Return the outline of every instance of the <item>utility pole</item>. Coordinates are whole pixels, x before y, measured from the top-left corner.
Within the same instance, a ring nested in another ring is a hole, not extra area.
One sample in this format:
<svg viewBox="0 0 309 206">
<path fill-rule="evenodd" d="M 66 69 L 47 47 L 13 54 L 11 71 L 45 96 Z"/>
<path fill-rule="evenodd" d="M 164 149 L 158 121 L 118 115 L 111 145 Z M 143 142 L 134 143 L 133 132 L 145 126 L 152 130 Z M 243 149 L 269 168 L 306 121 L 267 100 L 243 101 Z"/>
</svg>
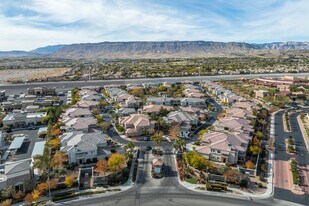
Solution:
<svg viewBox="0 0 309 206">
<path fill-rule="evenodd" d="M 89 83 L 91 80 L 91 66 L 89 66 Z"/>
<path fill-rule="evenodd" d="M 146 67 L 144 67 L 145 78 L 146 80 Z"/>
</svg>

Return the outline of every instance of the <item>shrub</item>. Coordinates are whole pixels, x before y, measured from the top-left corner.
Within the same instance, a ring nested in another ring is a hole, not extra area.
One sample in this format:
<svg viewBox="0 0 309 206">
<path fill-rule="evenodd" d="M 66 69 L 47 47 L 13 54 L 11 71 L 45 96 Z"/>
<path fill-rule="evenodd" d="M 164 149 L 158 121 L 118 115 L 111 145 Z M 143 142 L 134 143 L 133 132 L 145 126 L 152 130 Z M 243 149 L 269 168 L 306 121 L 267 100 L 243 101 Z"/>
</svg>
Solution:
<svg viewBox="0 0 309 206">
<path fill-rule="evenodd" d="M 244 179 L 240 181 L 240 187 L 248 187 L 248 181 Z"/>
</svg>

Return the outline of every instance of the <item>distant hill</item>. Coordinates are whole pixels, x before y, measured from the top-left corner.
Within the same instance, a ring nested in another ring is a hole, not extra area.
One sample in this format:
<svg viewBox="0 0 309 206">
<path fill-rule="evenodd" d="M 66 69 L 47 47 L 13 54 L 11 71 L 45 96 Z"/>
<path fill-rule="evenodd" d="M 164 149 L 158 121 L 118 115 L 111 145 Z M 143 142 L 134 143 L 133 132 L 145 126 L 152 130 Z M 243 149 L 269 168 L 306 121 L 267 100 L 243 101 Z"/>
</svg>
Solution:
<svg viewBox="0 0 309 206">
<path fill-rule="evenodd" d="M 30 51 L 31 53 L 42 54 L 51 54 L 56 52 L 64 47 L 66 45 L 55 45 L 51 46 L 41 47 Z"/>
<path fill-rule="evenodd" d="M 132 58 L 184 58 L 207 57 L 232 56 L 275 56 L 283 52 L 290 53 L 294 51 L 301 55 L 301 51 L 309 52 L 309 42 L 279 42 L 259 44 L 253 44 L 238 42 L 230 42 L 226 43 L 222 42 L 202 41 L 170 41 L 154 42 L 148 41 L 150 42 L 112 42 L 90 43 L 48 46 L 35 49 L 29 52 L 20 51 L 4 52 L 0 52 L 0 57 L 35 56 L 80 59 L 97 59 Z"/>
<path fill-rule="evenodd" d="M 25 51 L 0 51 L 0 56 L 1 58 L 10 57 L 19 57 L 26 56 L 30 56 L 35 55 Z"/>
<path fill-rule="evenodd" d="M 76 44 L 68 45 L 59 50 L 52 55 L 60 58 L 60 56 L 70 58 L 155 58 L 178 57 L 197 57 L 206 56 L 209 54 L 216 53 L 216 55 L 220 55 L 220 53 L 245 52 L 245 53 L 258 48 L 258 46 L 245 43 L 225 43 L 217 42 L 195 41 L 167 41 L 163 42 L 108 42 L 96 43 Z"/>
</svg>

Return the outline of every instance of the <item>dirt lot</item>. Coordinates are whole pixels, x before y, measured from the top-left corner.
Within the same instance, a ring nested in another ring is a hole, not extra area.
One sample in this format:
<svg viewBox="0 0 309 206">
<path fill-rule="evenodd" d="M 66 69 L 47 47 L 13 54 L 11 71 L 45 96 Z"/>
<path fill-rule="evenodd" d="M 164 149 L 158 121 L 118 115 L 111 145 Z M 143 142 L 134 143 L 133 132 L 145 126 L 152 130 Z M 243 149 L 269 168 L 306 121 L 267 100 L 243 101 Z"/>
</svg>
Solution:
<svg viewBox="0 0 309 206">
<path fill-rule="evenodd" d="M 51 77 L 62 76 L 65 72 L 69 71 L 69 68 L 40 68 L 38 69 L 26 69 L 0 70 L 0 83 L 3 83 L 15 81 L 24 81 L 27 79 L 28 81 L 36 79 L 43 79 L 47 77 Z"/>
</svg>

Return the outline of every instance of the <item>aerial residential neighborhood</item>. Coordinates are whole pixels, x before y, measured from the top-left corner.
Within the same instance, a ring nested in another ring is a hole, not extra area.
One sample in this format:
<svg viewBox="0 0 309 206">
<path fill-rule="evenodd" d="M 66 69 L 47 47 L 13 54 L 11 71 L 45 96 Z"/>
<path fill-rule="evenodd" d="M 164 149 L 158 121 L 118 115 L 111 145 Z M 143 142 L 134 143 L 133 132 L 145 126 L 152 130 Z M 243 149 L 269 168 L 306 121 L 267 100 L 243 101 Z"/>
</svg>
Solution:
<svg viewBox="0 0 309 206">
<path fill-rule="evenodd" d="M 309 4 L 309 0 L 261 0 L 257 1 L 235 0 L 209 0 L 205 1 L 181 0 L 160 1 L 156 0 L 0 0 L 0 206 L 227 206 L 309 206 L 309 194 Z"/>
<path fill-rule="evenodd" d="M 132 187 L 134 183 L 140 183 L 145 175 L 152 179 L 152 184 L 158 185 L 162 179 L 169 178 L 170 167 L 178 173 L 179 184 L 188 189 L 198 191 L 214 191 L 237 195 L 266 196 L 272 194 L 276 186 L 284 188 L 295 194 L 302 195 L 308 190 L 306 183 L 307 171 L 300 167 L 295 174 L 292 170 L 282 171 L 283 163 L 272 156 L 287 152 L 292 158 L 285 165 L 291 168 L 296 164 L 302 165 L 298 159 L 304 155 L 301 151 L 305 148 L 294 143 L 301 137 L 293 136 L 293 132 L 288 136 L 287 149 L 281 149 L 285 146 L 277 143 L 276 129 L 271 121 L 279 121 L 286 130 L 295 128 L 290 119 L 298 114 L 301 119 L 300 127 L 307 127 L 305 101 L 283 108 L 281 104 L 269 104 L 269 94 L 277 98 L 282 93 L 282 87 L 277 87 L 275 94 L 272 84 L 263 85 L 263 90 L 260 89 L 260 79 L 214 81 L 206 80 L 194 82 L 189 81 L 151 84 L 115 84 L 100 86 L 90 86 L 76 87 L 66 92 L 60 92 L 55 88 L 50 89 L 46 87 L 25 90 L 26 94 L 7 94 L 3 91 L 4 96 L 2 101 L 1 158 L 2 177 L 1 184 L 2 194 L 16 202 L 24 202 L 28 204 L 35 202 L 57 201 L 72 197 L 81 197 L 85 194 L 119 193 L 124 187 Z M 11 109 L 7 108 L 8 102 L 22 102 L 31 95 L 32 102 Z M 305 90 L 308 85 L 289 84 L 285 90 Z M 45 97 L 50 100 L 50 104 L 38 104 L 34 102 Z M 294 178 L 285 180 L 290 183 L 281 185 L 280 179 L 285 179 L 287 174 Z M 304 130 L 303 138 L 309 135 Z M 294 103 L 291 96 L 289 102 Z M 171 160 L 176 162 L 171 165 Z M 306 82 L 302 79 L 297 81 Z"/>
</svg>

